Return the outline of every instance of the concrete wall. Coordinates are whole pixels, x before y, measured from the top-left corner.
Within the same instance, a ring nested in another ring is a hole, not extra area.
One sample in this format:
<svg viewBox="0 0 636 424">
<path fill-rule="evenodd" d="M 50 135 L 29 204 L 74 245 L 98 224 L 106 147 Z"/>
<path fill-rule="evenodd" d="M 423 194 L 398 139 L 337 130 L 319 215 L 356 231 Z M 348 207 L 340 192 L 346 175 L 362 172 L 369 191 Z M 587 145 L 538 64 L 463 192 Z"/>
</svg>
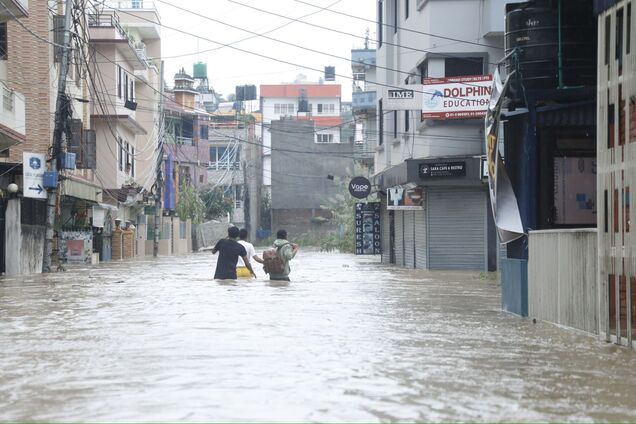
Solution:
<svg viewBox="0 0 636 424">
<path fill-rule="evenodd" d="M 338 182 L 327 178 L 329 174 L 347 180 L 353 173 L 352 147 L 351 143 L 329 144 L 318 144 L 314 142 L 314 124 L 310 121 L 281 120 L 271 122 L 272 145 L 276 150 L 272 152 L 272 209 L 318 209 L 342 190 Z"/>
<path fill-rule="evenodd" d="M 529 237 L 528 286 L 528 312 L 530 317 L 578 329 L 594 334 L 598 333 L 598 317 L 599 309 L 597 279 L 597 229 L 567 229 L 556 230 L 531 231 Z"/>
<path fill-rule="evenodd" d="M 333 222 L 329 221 L 332 217 L 331 211 L 320 209 L 274 209 L 272 212 L 272 230 L 274 234 L 277 230 L 282 228 L 286 229 L 290 237 L 297 238 L 302 235 L 317 236 L 335 232 L 338 228 Z"/>
<path fill-rule="evenodd" d="M 22 225 L 22 242 L 20 252 L 21 250 L 21 273 L 26 274 L 41 273 L 42 271 L 45 235 L 45 226 L 38 226 Z"/>
<path fill-rule="evenodd" d="M 218 240 L 222 238 L 227 237 L 227 230 L 230 224 L 226 222 L 220 222 L 211 221 L 200 224 L 198 228 L 201 247 L 214 246 Z"/>
</svg>

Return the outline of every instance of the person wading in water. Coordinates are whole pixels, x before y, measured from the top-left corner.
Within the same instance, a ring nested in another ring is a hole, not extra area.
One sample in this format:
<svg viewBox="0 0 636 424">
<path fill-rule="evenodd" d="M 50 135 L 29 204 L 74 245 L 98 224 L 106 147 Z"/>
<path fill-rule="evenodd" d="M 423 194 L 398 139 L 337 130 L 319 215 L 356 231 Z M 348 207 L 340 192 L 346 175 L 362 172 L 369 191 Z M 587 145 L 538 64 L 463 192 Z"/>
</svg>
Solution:
<svg viewBox="0 0 636 424">
<path fill-rule="evenodd" d="M 228 237 L 224 239 L 219 240 L 212 250 L 213 255 L 219 252 L 219 256 L 216 267 L 214 279 L 237 279 L 236 267 L 239 257 L 242 258 L 245 266 L 253 277 L 257 278 L 251 266 L 246 250 L 237 240 L 241 232 L 236 226 L 228 228 Z"/>
<path fill-rule="evenodd" d="M 263 260 L 257 255 L 255 250 L 253 244 L 247 241 L 248 233 L 247 229 L 243 229 L 240 230 L 238 243 L 243 246 L 246 250 L 248 258 L 253 259 L 257 262 L 263 263 Z M 250 270 L 245 266 L 243 259 L 239 256 L 236 269 L 238 279 L 239 278 L 251 278 Z"/>
</svg>

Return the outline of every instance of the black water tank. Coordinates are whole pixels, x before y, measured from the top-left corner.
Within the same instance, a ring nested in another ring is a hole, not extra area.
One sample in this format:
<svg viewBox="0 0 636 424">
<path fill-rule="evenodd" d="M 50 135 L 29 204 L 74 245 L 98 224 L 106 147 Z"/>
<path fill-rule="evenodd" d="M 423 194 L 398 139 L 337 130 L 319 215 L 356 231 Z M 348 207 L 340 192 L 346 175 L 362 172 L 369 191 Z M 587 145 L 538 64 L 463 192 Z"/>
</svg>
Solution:
<svg viewBox="0 0 636 424">
<path fill-rule="evenodd" d="M 520 2 L 506 5 L 505 50 L 507 54 L 517 47 L 520 51 L 518 68 L 525 90 L 558 88 L 559 82 L 559 65 L 558 61 L 559 39 L 558 0 Z M 596 23 L 592 10 L 592 0 L 561 0 L 561 36 L 563 85 L 568 87 L 596 85 Z M 509 73 L 517 68 L 513 58 L 509 58 L 506 63 L 506 68 Z"/>
</svg>

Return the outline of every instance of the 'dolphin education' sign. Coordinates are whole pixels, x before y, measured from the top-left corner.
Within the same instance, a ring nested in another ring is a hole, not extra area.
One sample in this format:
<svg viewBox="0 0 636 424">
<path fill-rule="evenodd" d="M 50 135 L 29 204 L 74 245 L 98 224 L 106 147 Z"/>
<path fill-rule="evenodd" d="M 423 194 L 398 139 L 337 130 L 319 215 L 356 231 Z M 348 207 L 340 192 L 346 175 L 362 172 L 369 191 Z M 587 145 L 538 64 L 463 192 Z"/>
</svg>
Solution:
<svg viewBox="0 0 636 424">
<path fill-rule="evenodd" d="M 366 198 L 370 194 L 371 190 L 371 184 L 367 178 L 360 176 L 358 176 L 353 178 L 349 184 L 349 191 L 352 196 L 359 199 Z"/>
</svg>

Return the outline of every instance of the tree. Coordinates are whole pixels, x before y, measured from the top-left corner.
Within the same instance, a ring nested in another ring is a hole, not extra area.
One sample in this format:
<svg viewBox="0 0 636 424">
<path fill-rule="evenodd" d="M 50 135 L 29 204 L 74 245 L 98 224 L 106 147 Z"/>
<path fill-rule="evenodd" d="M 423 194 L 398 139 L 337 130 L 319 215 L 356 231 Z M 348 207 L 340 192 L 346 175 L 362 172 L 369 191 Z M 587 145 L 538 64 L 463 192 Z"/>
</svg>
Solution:
<svg viewBox="0 0 636 424">
<path fill-rule="evenodd" d="M 193 224 L 200 224 L 205 216 L 205 207 L 204 203 L 198 194 L 194 190 L 193 186 L 183 183 L 182 182 L 179 193 L 179 200 L 176 206 L 176 211 L 179 217 L 184 220 L 191 219 Z"/>
<path fill-rule="evenodd" d="M 204 204 L 205 214 L 205 218 L 209 220 L 216 219 L 226 215 L 232 211 L 232 203 L 231 199 L 225 199 L 223 191 L 220 187 L 209 187 L 202 190 L 201 194 L 201 198 Z"/>
</svg>

